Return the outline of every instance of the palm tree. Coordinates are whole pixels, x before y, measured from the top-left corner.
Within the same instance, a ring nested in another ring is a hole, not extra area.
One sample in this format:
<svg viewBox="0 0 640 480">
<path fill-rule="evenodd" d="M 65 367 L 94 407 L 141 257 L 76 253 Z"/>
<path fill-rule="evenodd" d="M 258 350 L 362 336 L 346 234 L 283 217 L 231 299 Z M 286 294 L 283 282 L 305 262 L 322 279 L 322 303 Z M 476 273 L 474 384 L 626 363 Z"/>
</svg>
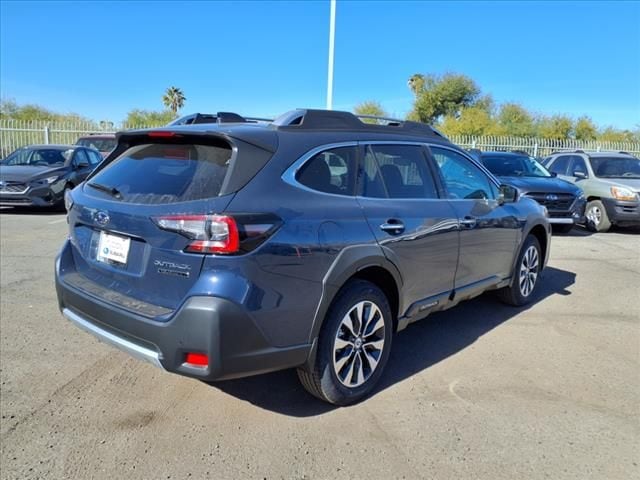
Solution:
<svg viewBox="0 0 640 480">
<path fill-rule="evenodd" d="M 165 92 L 162 98 L 163 104 L 168 108 L 176 115 L 177 115 L 178 110 L 182 108 L 186 99 L 183 93 L 179 88 L 171 86 Z"/>
</svg>

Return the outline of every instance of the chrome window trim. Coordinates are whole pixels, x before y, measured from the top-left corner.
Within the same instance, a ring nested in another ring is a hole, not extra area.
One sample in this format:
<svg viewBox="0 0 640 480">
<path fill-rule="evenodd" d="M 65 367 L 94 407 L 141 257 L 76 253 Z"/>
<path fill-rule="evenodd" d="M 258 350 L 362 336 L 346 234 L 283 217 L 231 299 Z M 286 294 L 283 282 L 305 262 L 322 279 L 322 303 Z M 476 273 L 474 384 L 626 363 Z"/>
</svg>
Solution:
<svg viewBox="0 0 640 480">
<path fill-rule="evenodd" d="M 405 145 L 420 146 L 428 148 L 429 150 L 433 147 L 446 149 L 458 154 L 468 160 L 487 176 L 490 182 L 499 189 L 501 184 L 497 179 L 486 167 L 462 150 L 437 143 L 412 141 L 392 140 L 361 140 L 357 141 L 350 141 L 325 144 L 315 147 L 304 154 L 284 171 L 281 177 L 284 182 L 292 186 L 312 193 L 334 197 L 345 198 L 354 198 L 373 199 L 379 201 L 396 201 L 400 200 L 421 201 L 468 201 L 471 199 L 425 198 L 408 198 L 404 199 L 390 198 L 368 197 L 360 195 L 349 195 L 335 194 L 312 189 L 304 185 L 297 181 L 296 176 L 299 171 L 304 164 L 313 157 L 318 154 L 331 149 L 345 147 L 357 147 L 363 145 Z M 497 201 L 497 198 L 487 200 Z"/>
</svg>

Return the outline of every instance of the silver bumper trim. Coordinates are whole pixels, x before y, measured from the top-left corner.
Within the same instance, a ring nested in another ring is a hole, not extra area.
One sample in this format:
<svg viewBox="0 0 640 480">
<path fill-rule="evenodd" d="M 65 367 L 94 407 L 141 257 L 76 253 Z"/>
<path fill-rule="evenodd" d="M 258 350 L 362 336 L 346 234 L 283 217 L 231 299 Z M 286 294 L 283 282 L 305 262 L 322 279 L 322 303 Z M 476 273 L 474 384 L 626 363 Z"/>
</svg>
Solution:
<svg viewBox="0 0 640 480">
<path fill-rule="evenodd" d="M 574 224 L 574 220 L 570 218 L 556 218 L 550 217 L 548 220 L 550 224 Z"/>
<path fill-rule="evenodd" d="M 65 317 L 80 328 L 93 335 L 101 341 L 111 345 L 123 351 L 136 358 L 150 363 L 159 368 L 164 369 L 160 361 L 158 352 L 149 349 L 136 344 L 130 341 L 105 330 L 88 321 L 82 317 L 68 309 L 64 308 L 62 312 Z"/>
</svg>

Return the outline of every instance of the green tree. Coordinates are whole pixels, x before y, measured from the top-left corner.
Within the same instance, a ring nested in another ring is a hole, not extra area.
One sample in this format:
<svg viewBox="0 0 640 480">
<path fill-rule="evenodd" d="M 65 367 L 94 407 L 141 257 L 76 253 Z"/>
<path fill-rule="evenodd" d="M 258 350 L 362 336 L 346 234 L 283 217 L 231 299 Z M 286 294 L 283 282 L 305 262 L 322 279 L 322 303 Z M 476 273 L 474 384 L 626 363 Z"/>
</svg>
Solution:
<svg viewBox="0 0 640 480">
<path fill-rule="evenodd" d="M 589 116 L 584 116 L 579 118 L 576 122 L 574 130 L 575 130 L 575 138 L 579 140 L 595 140 L 598 134 L 596 126 Z"/>
<path fill-rule="evenodd" d="M 128 127 L 138 127 L 149 126 L 149 127 L 165 125 L 175 119 L 175 116 L 173 112 L 169 110 L 158 111 L 154 111 L 138 109 L 134 109 L 129 111 L 125 120 Z"/>
<path fill-rule="evenodd" d="M 457 135 L 469 135 L 473 136 L 494 135 L 502 135 L 505 133 L 484 106 L 472 106 L 463 108 L 458 116 L 450 115 L 446 115 L 437 127 L 447 136 Z"/>
<path fill-rule="evenodd" d="M 640 130 L 635 132 L 628 130 L 622 130 L 616 129 L 612 127 L 606 127 L 599 132 L 597 136 L 597 140 L 601 141 L 616 142 L 635 142 L 640 141 Z"/>
<path fill-rule="evenodd" d="M 8 119 L 24 121 L 39 121 L 62 122 L 66 121 L 71 122 L 91 122 L 88 118 L 72 113 L 63 114 L 52 111 L 39 105 L 32 104 L 20 105 L 13 100 L 8 99 L 0 101 L 0 119 Z"/>
<path fill-rule="evenodd" d="M 186 100 L 186 98 L 180 88 L 172 86 L 165 91 L 165 93 L 162 98 L 163 105 L 171 110 L 176 117 L 178 112 L 183 107 Z"/>
<path fill-rule="evenodd" d="M 534 119 L 530 113 L 523 107 L 516 103 L 506 103 L 501 105 L 497 118 L 497 122 L 506 136 L 507 135 L 521 137 L 527 137 L 535 135 Z"/>
<path fill-rule="evenodd" d="M 537 135 L 543 138 L 561 140 L 570 138 L 573 132 L 573 124 L 572 119 L 565 115 L 554 115 L 550 117 L 543 116 L 539 118 L 537 122 Z"/>
<path fill-rule="evenodd" d="M 409 117 L 427 123 L 433 123 L 445 115 L 459 116 L 462 108 L 472 106 L 479 96 L 481 90 L 472 79 L 464 75 L 453 73 L 447 73 L 443 75 L 429 75 L 415 74 L 409 79 L 408 84 L 415 96 L 413 110 Z"/>
<path fill-rule="evenodd" d="M 366 115 L 382 117 L 387 117 L 388 115 L 379 102 L 373 101 L 365 101 L 355 106 L 354 111 L 355 115 Z M 363 119 L 363 122 L 370 123 L 377 123 L 375 119 Z"/>
</svg>

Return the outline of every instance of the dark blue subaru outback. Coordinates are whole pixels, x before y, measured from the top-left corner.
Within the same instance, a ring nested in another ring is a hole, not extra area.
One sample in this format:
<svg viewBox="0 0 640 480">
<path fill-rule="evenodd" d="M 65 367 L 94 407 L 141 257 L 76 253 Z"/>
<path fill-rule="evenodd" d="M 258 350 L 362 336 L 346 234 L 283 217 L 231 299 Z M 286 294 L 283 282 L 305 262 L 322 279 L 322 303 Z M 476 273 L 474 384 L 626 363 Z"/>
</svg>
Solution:
<svg viewBox="0 0 640 480">
<path fill-rule="evenodd" d="M 102 340 L 170 372 L 209 381 L 233 378 L 295 367 L 305 388 L 322 400 L 341 405 L 355 402 L 369 393 L 384 372 L 395 332 L 435 311 L 444 310 L 488 290 L 498 290 L 504 301 L 517 306 L 530 301 L 549 253 L 550 229 L 545 209 L 530 198 L 518 199 L 514 188 L 502 185 L 479 163 L 426 124 L 379 119 L 367 124 L 348 112 L 296 109 L 269 123 L 244 122 L 236 114 L 231 124 L 219 113 L 217 123 L 172 126 L 117 134 L 117 147 L 83 184 L 66 196 L 70 234 L 56 261 L 56 287 L 63 316 Z"/>
</svg>

